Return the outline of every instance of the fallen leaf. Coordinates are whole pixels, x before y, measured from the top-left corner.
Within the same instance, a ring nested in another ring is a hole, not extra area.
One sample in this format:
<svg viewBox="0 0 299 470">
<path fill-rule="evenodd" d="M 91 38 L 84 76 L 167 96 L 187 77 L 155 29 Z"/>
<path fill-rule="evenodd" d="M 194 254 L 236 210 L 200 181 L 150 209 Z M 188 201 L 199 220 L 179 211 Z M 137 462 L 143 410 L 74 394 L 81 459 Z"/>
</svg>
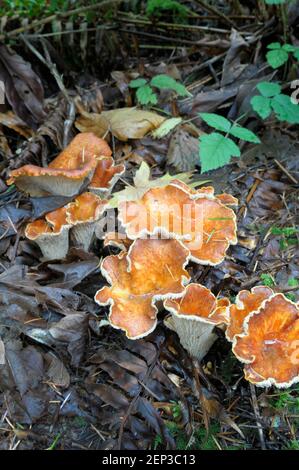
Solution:
<svg viewBox="0 0 299 470">
<path fill-rule="evenodd" d="M 173 166 L 177 171 L 189 171 L 194 170 L 195 166 L 199 163 L 199 142 L 197 138 L 191 136 L 188 132 L 181 128 L 176 130 L 171 139 L 168 150 L 167 156 L 167 160 L 168 164 Z"/>
<path fill-rule="evenodd" d="M 33 136 L 33 132 L 22 120 L 11 111 L 9 111 L 5 113 L 0 113 L 0 124 L 14 130 L 16 132 L 21 135 L 27 139 Z"/>
<path fill-rule="evenodd" d="M 160 126 L 166 119 L 156 113 L 144 110 L 140 110 L 133 107 L 131 108 L 120 108 L 109 111 L 105 111 L 100 114 L 92 113 L 88 113 L 80 109 L 81 116 L 75 122 L 76 127 L 82 132 L 92 132 L 97 136 L 102 138 L 106 136 L 108 132 L 111 132 L 113 136 L 117 138 L 121 141 L 126 141 L 129 139 L 138 139 L 143 137 L 149 132 Z"/>
</svg>

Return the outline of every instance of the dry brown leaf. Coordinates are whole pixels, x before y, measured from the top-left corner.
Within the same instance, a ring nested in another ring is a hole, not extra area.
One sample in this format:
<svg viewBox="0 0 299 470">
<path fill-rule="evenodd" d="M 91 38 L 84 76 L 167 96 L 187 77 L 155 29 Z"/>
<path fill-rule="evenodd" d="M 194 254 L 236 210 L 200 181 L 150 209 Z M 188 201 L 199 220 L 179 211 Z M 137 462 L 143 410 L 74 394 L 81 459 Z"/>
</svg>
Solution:
<svg viewBox="0 0 299 470">
<path fill-rule="evenodd" d="M 99 137 L 104 138 L 109 131 L 118 139 L 121 141 L 126 141 L 129 139 L 139 139 L 144 137 L 149 132 L 159 127 L 162 122 L 166 119 L 156 113 L 144 110 L 141 110 L 134 108 L 120 108 L 113 110 L 105 111 L 100 114 L 92 113 L 88 113 L 80 109 L 81 116 L 77 119 L 75 125 L 82 132 L 92 132 Z"/>
<path fill-rule="evenodd" d="M 199 142 L 197 138 L 193 137 L 187 132 L 183 128 L 179 128 L 172 136 L 170 142 L 167 155 L 167 163 L 172 166 L 178 171 L 190 171 L 195 169 L 195 165 L 199 163 Z"/>
<path fill-rule="evenodd" d="M 9 111 L 5 113 L 0 113 L 0 124 L 1 124 L 13 130 L 27 139 L 31 137 L 34 134 L 33 130 L 28 127 L 22 120 L 11 111 Z"/>
</svg>

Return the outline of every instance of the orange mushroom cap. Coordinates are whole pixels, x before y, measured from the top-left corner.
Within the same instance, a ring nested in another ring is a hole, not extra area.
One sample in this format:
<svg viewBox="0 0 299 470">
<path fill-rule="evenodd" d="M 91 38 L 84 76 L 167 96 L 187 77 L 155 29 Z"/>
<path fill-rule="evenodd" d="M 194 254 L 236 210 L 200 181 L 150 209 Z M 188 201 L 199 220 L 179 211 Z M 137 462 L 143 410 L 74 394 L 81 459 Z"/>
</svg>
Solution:
<svg viewBox="0 0 299 470">
<path fill-rule="evenodd" d="M 67 205 L 67 218 L 68 222 L 72 225 L 91 222 L 98 220 L 105 210 L 109 201 L 103 200 L 95 194 L 89 192 L 85 192 L 75 198 L 75 200 Z"/>
<path fill-rule="evenodd" d="M 110 191 L 118 179 L 125 171 L 125 167 L 123 164 L 115 165 L 112 157 L 103 157 L 98 160 L 96 169 L 90 184 L 89 189 L 95 192 L 103 193 Z"/>
<path fill-rule="evenodd" d="M 66 207 L 63 207 L 51 212 L 46 214 L 44 219 L 38 219 L 32 222 L 28 223 L 25 229 L 25 234 L 28 239 L 32 240 L 36 240 L 40 236 L 46 234 L 51 234 L 55 235 L 60 234 L 64 227 L 68 226 L 67 216 L 67 212 Z"/>
<path fill-rule="evenodd" d="M 133 241 L 128 238 L 127 238 L 126 234 L 117 232 L 109 232 L 105 234 L 105 236 L 103 242 L 104 247 L 111 246 L 113 246 L 119 248 L 119 249 L 124 251 L 128 251 L 129 247 L 131 246 L 132 242 Z"/>
<path fill-rule="evenodd" d="M 184 290 L 184 286 L 188 281 L 190 277 L 188 273 L 184 268 L 188 261 L 189 252 L 178 240 L 156 240 L 150 239 L 144 240 L 140 239 L 133 242 L 127 254 L 123 252 L 116 256 L 114 255 L 106 257 L 102 262 L 101 269 L 103 275 L 111 285 L 111 287 L 105 286 L 96 293 L 95 300 L 99 305 L 110 305 L 109 321 L 113 327 L 124 330 L 128 338 L 137 339 L 147 335 L 156 328 L 158 310 L 155 304 L 156 301 L 180 296 Z"/>
<path fill-rule="evenodd" d="M 228 208 L 221 200 L 227 201 L 231 204 L 236 202 L 235 198 L 225 194 L 215 197 L 213 187 L 202 188 L 196 192 L 179 180 L 173 180 L 169 185 L 162 187 L 149 189 L 138 201 L 122 201 L 119 205 L 119 218 L 126 231 L 129 238 L 136 239 L 146 234 L 151 235 L 160 234 L 181 240 L 190 251 L 192 261 L 203 264 L 216 265 L 222 262 L 224 258 L 229 245 L 237 243 L 236 230 L 236 216 L 232 209 Z"/>
<path fill-rule="evenodd" d="M 178 299 L 168 299 L 164 301 L 164 307 L 169 311 L 178 317 L 193 320 L 197 320 L 206 323 L 216 324 L 215 325 L 224 323 L 227 324 L 229 320 L 229 307 L 230 303 L 228 298 L 217 299 L 209 289 L 199 284 L 191 283 L 186 288 L 184 295 Z"/>
<path fill-rule="evenodd" d="M 7 181 L 8 186 L 15 183 L 19 189 L 29 193 L 32 196 L 45 196 L 49 194 L 56 194 L 68 196 L 73 196 L 78 193 L 85 179 L 92 178 L 94 172 L 97 165 L 96 155 L 100 155 L 104 152 L 108 153 L 109 147 L 106 142 L 90 133 L 78 134 L 66 148 L 45 168 L 34 165 L 26 165 L 10 172 L 10 177 Z"/>
<path fill-rule="evenodd" d="M 274 294 L 261 302 L 258 309 L 249 313 L 245 319 L 243 325 L 243 333 L 234 337 L 233 346 L 233 352 L 240 361 L 246 364 L 244 368 L 245 378 L 258 386 L 264 387 L 274 385 L 278 387 L 288 387 L 295 383 L 299 382 L 299 311 L 298 305 L 289 300 L 282 294 Z"/>
<path fill-rule="evenodd" d="M 229 341 L 233 341 L 235 335 L 241 334 L 243 331 L 243 323 L 246 317 L 252 312 L 258 310 L 262 302 L 268 298 L 273 295 L 273 291 L 269 287 L 263 286 L 255 286 L 251 291 L 243 290 L 239 292 L 236 298 L 236 302 L 230 306 L 230 310 L 229 314 L 230 318 L 228 326 L 226 332 L 226 336 Z"/>
</svg>

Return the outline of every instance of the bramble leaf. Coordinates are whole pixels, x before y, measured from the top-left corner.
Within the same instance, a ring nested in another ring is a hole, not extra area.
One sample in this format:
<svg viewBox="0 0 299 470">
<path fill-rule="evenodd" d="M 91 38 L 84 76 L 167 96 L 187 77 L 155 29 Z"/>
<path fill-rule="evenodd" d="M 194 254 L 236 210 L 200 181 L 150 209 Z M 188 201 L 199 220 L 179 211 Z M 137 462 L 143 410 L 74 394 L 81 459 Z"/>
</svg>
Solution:
<svg viewBox="0 0 299 470">
<path fill-rule="evenodd" d="M 250 102 L 252 106 L 254 111 L 263 119 L 266 119 L 271 113 L 270 99 L 266 97 L 258 95 L 252 98 Z"/>
<path fill-rule="evenodd" d="M 207 124 L 215 129 L 225 132 L 229 132 L 229 131 L 231 127 L 231 122 L 222 116 L 214 113 L 199 113 L 199 115 Z"/>
<path fill-rule="evenodd" d="M 266 55 L 267 61 L 270 66 L 274 69 L 278 68 L 288 61 L 289 56 L 288 52 L 281 48 L 280 49 L 270 50 Z"/>
<path fill-rule="evenodd" d="M 276 115 L 277 118 L 282 121 L 286 121 L 292 124 L 299 124 L 299 107 L 297 104 L 293 104 L 290 97 L 288 95 L 280 94 L 271 99 L 271 106 Z"/>
<path fill-rule="evenodd" d="M 229 133 L 235 137 L 236 137 L 245 141 L 255 143 L 260 143 L 260 140 L 256 134 L 249 130 L 243 127 L 239 126 L 233 126 L 230 131 Z"/>
<path fill-rule="evenodd" d="M 144 85 L 146 85 L 147 81 L 146 79 L 142 78 L 136 78 L 138 79 L 131 80 L 129 84 L 129 87 L 132 88 L 138 88 Z"/>
<path fill-rule="evenodd" d="M 258 91 L 260 92 L 262 96 L 267 97 L 272 97 L 279 94 L 281 90 L 281 89 L 280 85 L 276 83 L 266 82 L 260 82 L 257 86 Z"/>
<path fill-rule="evenodd" d="M 240 150 L 238 147 L 230 138 L 226 137 L 219 133 L 214 132 L 208 135 L 203 135 L 199 137 L 200 143 L 199 150 L 200 154 L 201 168 L 201 173 L 203 173 L 213 169 L 219 168 L 223 166 L 229 162 L 232 156 L 240 157 Z"/>
<path fill-rule="evenodd" d="M 169 89 L 174 91 L 180 96 L 192 96 L 190 92 L 186 89 L 184 85 L 176 81 L 176 80 L 169 76 L 165 74 L 159 74 L 161 75 L 157 75 L 152 78 L 150 84 L 155 87 L 159 89 Z"/>
<path fill-rule="evenodd" d="M 144 105 L 151 104 L 155 105 L 158 102 L 157 97 L 150 85 L 147 84 L 142 86 L 137 89 L 136 96 L 138 100 L 139 103 Z"/>
</svg>

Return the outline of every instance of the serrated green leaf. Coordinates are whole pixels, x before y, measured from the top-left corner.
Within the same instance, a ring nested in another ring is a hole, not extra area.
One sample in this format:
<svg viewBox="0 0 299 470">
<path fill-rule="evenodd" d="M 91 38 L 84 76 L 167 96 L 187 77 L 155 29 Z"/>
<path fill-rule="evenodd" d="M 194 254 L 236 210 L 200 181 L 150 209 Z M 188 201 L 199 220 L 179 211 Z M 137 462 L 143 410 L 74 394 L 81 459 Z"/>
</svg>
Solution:
<svg viewBox="0 0 299 470">
<path fill-rule="evenodd" d="M 266 119 L 271 113 L 272 112 L 270 104 L 270 99 L 266 97 L 262 96 L 254 96 L 250 101 L 254 111 L 263 119 Z"/>
<path fill-rule="evenodd" d="M 293 104 L 290 97 L 287 95 L 281 94 L 276 96 L 271 99 L 271 106 L 276 115 L 277 118 L 282 121 L 286 121 L 292 124 L 299 124 L 299 107 L 297 104 Z"/>
<path fill-rule="evenodd" d="M 229 132 L 229 131 L 231 127 L 231 122 L 222 116 L 214 113 L 199 113 L 199 115 L 207 124 L 215 129 L 225 132 Z"/>
<path fill-rule="evenodd" d="M 280 85 L 276 83 L 266 82 L 260 82 L 257 86 L 258 91 L 260 92 L 262 96 L 267 97 L 272 97 L 280 93 L 281 89 Z"/>
<path fill-rule="evenodd" d="M 221 134 L 215 132 L 208 135 L 203 135 L 199 138 L 200 142 L 199 151 L 200 155 L 201 167 L 201 174 L 210 170 L 219 168 L 223 166 L 229 162 L 232 156 L 240 157 L 240 150 L 236 144 L 229 138 L 224 136 Z"/>
<path fill-rule="evenodd" d="M 278 68 L 288 61 L 288 52 L 287 52 L 281 48 L 282 49 L 270 50 L 266 55 L 267 61 L 270 66 L 274 69 Z"/>
<path fill-rule="evenodd" d="M 282 49 L 286 51 L 287 52 L 294 52 L 296 49 L 296 47 L 290 44 L 284 44 L 282 47 Z"/>
<path fill-rule="evenodd" d="M 233 126 L 230 131 L 230 134 L 238 138 L 248 142 L 256 143 L 260 143 L 260 140 L 256 134 L 249 130 L 243 127 L 239 126 Z"/>
<path fill-rule="evenodd" d="M 131 80 L 129 84 L 129 87 L 132 88 L 138 88 L 144 85 L 146 85 L 147 81 L 146 79 L 142 78 L 136 78 L 138 79 Z"/>
<path fill-rule="evenodd" d="M 265 0 L 265 3 L 269 5 L 278 5 L 286 3 L 287 0 Z"/>
<path fill-rule="evenodd" d="M 293 55 L 298 61 L 299 59 L 299 47 L 296 47 L 294 53 L 293 51 Z"/>
<path fill-rule="evenodd" d="M 155 87 L 159 89 L 169 89 L 174 91 L 180 96 L 192 96 L 185 87 L 184 85 L 178 82 L 171 77 L 165 74 L 160 74 L 152 78 L 150 84 Z"/>
<path fill-rule="evenodd" d="M 152 136 L 155 138 L 162 138 L 164 137 L 170 132 L 179 124 L 182 122 L 182 117 L 177 117 L 179 118 L 171 118 L 166 120 L 156 129 L 152 132 Z"/>
<path fill-rule="evenodd" d="M 157 101 L 157 96 L 154 92 L 150 85 L 146 84 L 148 85 L 144 85 L 137 89 L 136 96 L 139 103 L 144 105 L 153 104 L 153 105 L 157 104 L 158 100 Z"/>
<path fill-rule="evenodd" d="M 281 44 L 278 42 L 275 42 L 271 43 L 268 45 L 267 46 L 268 49 L 274 49 L 272 50 L 279 49 L 281 48 Z"/>
</svg>

